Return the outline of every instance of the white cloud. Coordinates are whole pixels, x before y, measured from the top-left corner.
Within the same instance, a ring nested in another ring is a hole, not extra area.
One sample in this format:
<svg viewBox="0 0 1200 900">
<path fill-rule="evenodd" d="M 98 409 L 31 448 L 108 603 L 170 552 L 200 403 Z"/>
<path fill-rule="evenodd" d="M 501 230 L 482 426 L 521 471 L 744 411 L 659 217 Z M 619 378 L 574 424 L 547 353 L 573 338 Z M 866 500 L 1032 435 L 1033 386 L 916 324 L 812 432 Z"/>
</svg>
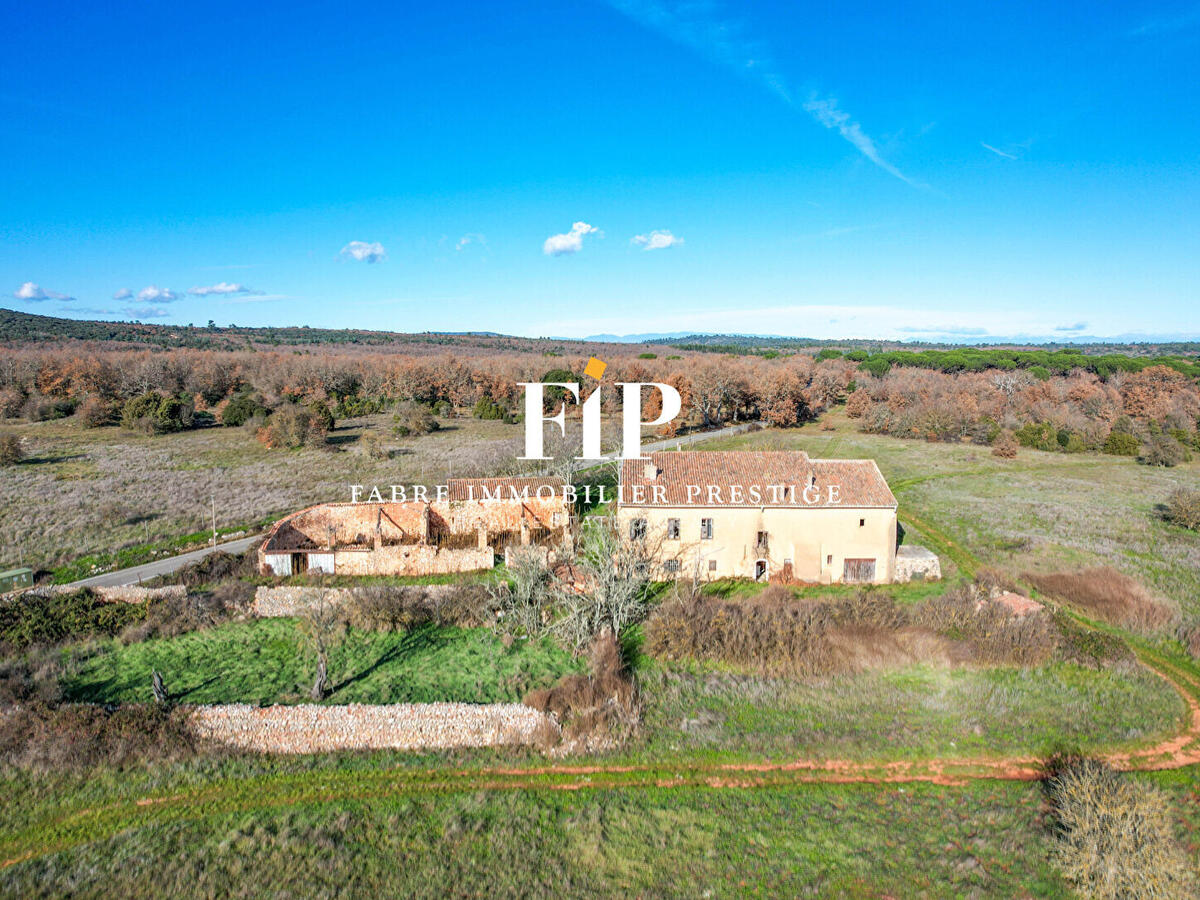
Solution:
<svg viewBox="0 0 1200 900">
<path fill-rule="evenodd" d="M 648 234 L 636 235 L 630 242 L 641 247 L 646 251 L 669 248 L 673 246 L 678 246 L 684 243 L 683 239 L 674 235 L 671 230 L 653 230 Z"/>
<path fill-rule="evenodd" d="M 372 264 L 386 259 L 386 251 L 382 244 L 378 242 L 351 241 L 340 251 L 341 255 Z"/>
<path fill-rule="evenodd" d="M 187 293 L 197 296 L 243 294 L 253 295 L 264 293 L 252 289 L 239 283 L 232 283 L 220 282 L 210 286 L 199 286 L 191 288 Z"/>
<path fill-rule="evenodd" d="M 57 292 L 45 290 L 36 283 L 30 281 L 24 283 L 13 293 L 13 297 L 17 299 L 32 302 L 39 302 L 48 300 L 73 301 L 77 298 Z"/>
<path fill-rule="evenodd" d="M 577 253 L 582 249 L 584 235 L 592 234 L 603 235 L 600 230 L 582 221 L 574 222 L 570 231 L 566 233 L 553 235 L 547 238 L 542 246 L 544 254 L 554 256 Z"/>
<path fill-rule="evenodd" d="M 803 108 L 818 122 L 827 128 L 836 130 L 861 153 L 880 168 L 913 186 L 914 182 L 881 156 L 872 139 L 862 131 L 861 126 L 847 113 L 838 107 L 838 101 L 832 97 L 821 99 L 814 94 L 804 103 Z"/>
<path fill-rule="evenodd" d="M 112 295 L 112 299 L 117 300 L 126 300 L 133 297 L 133 292 L 128 288 L 121 288 Z"/>
<path fill-rule="evenodd" d="M 179 295 L 167 288 L 161 288 L 155 285 L 150 285 L 138 292 L 136 297 L 139 302 L 172 302 L 179 299 Z"/>
<path fill-rule="evenodd" d="M 797 105 L 784 79 L 764 44 L 743 37 L 744 28 L 736 21 L 713 17 L 713 4 L 706 2 L 671 2 L 667 0 L 607 0 L 613 7 L 639 24 L 689 48 L 707 58 L 759 83 L 794 109 Z M 885 171 L 913 186 L 920 186 L 883 158 L 873 141 L 847 113 L 839 109 L 834 98 L 821 99 L 813 95 L 802 108 L 824 127 L 836 130 L 872 162 Z"/>
<path fill-rule="evenodd" d="M 455 249 L 461 251 L 471 244 L 478 244 L 486 249 L 487 243 L 485 236 L 479 233 L 466 233 L 456 242 Z"/>
<path fill-rule="evenodd" d="M 171 314 L 168 310 L 158 307 L 145 306 L 143 307 L 126 307 L 123 312 L 129 316 L 136 319 L 157 318 L 166 317 Z"/>
<path fill-rule="evenodd" d="M 980 142 L 982 147 L 1001 157 L 1011 160 L 1017 160 L 1018 156 L 1000 149 L 985 142 Z"/>
</svg>

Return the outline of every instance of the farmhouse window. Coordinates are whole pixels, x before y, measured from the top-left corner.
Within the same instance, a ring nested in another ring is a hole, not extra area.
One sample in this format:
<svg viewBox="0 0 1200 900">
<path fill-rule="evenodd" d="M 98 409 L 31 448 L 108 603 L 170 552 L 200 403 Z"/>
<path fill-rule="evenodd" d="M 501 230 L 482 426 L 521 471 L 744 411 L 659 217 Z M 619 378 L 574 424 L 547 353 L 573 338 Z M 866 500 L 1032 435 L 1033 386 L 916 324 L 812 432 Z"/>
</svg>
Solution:
<svg viewBox="0 0 1200 900">
<path fill-rule="evenodd" d="M 859 523 L 860 528 L 865 526 L 865 518 L 860 518 Z"/>
<path fill-rule="evenodd" d="M 680 519 L 676 518 L 669 518 L 667 521 L 667 531 L 666 538 L 674 540 L 679 539 L 681 531 L 681 526 Z"/>
<path fill-rule="evenodd" d="M 678 560 L 671 559 L 664 561 L 664 570 L 669 573 L 677 573 L 680 568 L 680 564 Z"/>
<path fill-rule="evenodd" d="M 709 560 L 708 565 L 708 570 L 714 573 L 717 569 L 717 564 L 716 560 Z"/>
<path fill-rule="evenodd" d="M 629 535 L 631 540 L 637 540 L 642 538 L 646 535 L 647 521 L 645 518 L 637 518 L 630 521 Z"/>
<path fill-rule="evenodd" d="M 700 524 L 701 540 L 711 540 L 713 537 L 713 520 L 710 518 L 702 518 Z"/>
</svg>

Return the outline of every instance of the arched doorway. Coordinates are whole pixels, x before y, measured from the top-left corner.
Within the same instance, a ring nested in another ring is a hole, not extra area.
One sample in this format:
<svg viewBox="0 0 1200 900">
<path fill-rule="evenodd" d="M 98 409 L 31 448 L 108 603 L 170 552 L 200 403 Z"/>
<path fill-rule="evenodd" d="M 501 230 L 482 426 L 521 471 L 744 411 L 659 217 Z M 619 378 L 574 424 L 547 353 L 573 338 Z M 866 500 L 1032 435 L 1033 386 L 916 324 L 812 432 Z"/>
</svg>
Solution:
<svg viewBox="0 0 1200 900">
<path fill-rule="evenodd" d="M 754 575 L 755 581 L 761 582 L 768 580 L 769 570 L 767 559 L 759 559 L 755 561 Z"/>
</svg>

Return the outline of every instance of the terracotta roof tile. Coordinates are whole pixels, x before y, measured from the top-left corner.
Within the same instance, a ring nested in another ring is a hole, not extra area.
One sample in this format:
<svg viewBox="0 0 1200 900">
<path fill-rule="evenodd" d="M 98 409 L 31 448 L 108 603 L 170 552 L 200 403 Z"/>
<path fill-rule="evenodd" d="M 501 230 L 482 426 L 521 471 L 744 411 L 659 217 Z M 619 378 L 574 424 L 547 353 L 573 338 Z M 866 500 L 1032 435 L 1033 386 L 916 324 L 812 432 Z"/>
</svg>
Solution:
<svg viewBox="0 0 1200 900">
<path fill-rule="evenodd" d="M 621 469 L 621 506 L 751 506 L 824 508 L 894 508 L 898 504 L 874 460 L 811 459 L 803 451 L 668 451 L 651 453 L 649 460 L 624 460 Z M 802 495 L 814 476 L 817 497 L 814 502 L 805 502 Z M 635 486 L 642 486 L 646 502 L 631 503 Z M 720 488 L 720 501 L 713 503 L 708 500 L 708 486 Z M 752 488 L 758 488 L 761 503 L 748 500 Z M 741 488 L 741 500 L 737 503 L 729 490 L 735 486 Z M 654 478 L 647 475 L 649 461 L 655 466 Z M 837 486 L 836 496 L 831 500 L 830 486 Z M 688 487 L 700 485 L 699 494 Z M 655 498 L 654 486 L 663 488 Z"/>
<path fill-rule="evenodd" d="M 539 487 L 549 486 L 561 497 L 565 483 L 562 478 L 534 476 L 524 477 L 463 478 L 447 480 L 448 499 L 452 501 L 473 500 L 482 500 L 486 496 L 495 496 L 497 489 L 501 491 L 499 496 L 503 499 L 511 499 L 514 487 L 519 497 L 527 487 L 530 496 L 535 496 Z"/>
</svg>

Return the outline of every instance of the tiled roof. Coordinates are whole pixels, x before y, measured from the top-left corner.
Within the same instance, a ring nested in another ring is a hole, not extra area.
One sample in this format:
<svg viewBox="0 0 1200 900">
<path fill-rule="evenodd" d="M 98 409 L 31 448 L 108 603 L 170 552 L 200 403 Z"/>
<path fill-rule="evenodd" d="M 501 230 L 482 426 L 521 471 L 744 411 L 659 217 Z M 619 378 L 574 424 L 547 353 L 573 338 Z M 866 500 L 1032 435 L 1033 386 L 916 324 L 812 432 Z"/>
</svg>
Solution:
<svg viewBox="0 0 1200 900">
<path fill-rule="evenodd" d="M 833 508 L 894 508 L 898 504 L 874 460 L 811 459 L 803 451 L 669 451 L 652 453 L 649 460 L 624 460 L 621 469 L 621 506 L 713 506 Z M 815 475 L 815 501 L 810 503 L 798 497 L 811 482 Z M 645 502 L 631 503 L 634 487 L 640 485 L 644 490 Z M 710 485 L 720 489 L 720 502 L 710 502 L 708 491 Z M 753 488 L 757 488 L 762 502 L 748 500 Z M 740 503 L 730 492 L 733 487 L 741 487 Z M 648 461 L 655 466 L 655 477 L 647 476 Z M 837 486 L 836 499 L 830 500 L 830 486 Z M 689 485 L 700 485 L 699 495 L 687 489 Z M 656 498 L 654 486 L 662 486 Z"/>
<path fill-rule="evenodd" d="M 511 499 L 514 487 L 519 497 L 527 487 L 529 497 L 534 497 L 539 487 L 550 487 L 561 497 L 565 483 L 562 478 L 540 476 L 523 477 L 465 478 L 447 480 L 448 499 L 452 501 L 484 499 L 486 490 L 488 496 L 494 496 L 498 488 L 501 492 L 499 496 L 503 499 Z"/>
</svg>

